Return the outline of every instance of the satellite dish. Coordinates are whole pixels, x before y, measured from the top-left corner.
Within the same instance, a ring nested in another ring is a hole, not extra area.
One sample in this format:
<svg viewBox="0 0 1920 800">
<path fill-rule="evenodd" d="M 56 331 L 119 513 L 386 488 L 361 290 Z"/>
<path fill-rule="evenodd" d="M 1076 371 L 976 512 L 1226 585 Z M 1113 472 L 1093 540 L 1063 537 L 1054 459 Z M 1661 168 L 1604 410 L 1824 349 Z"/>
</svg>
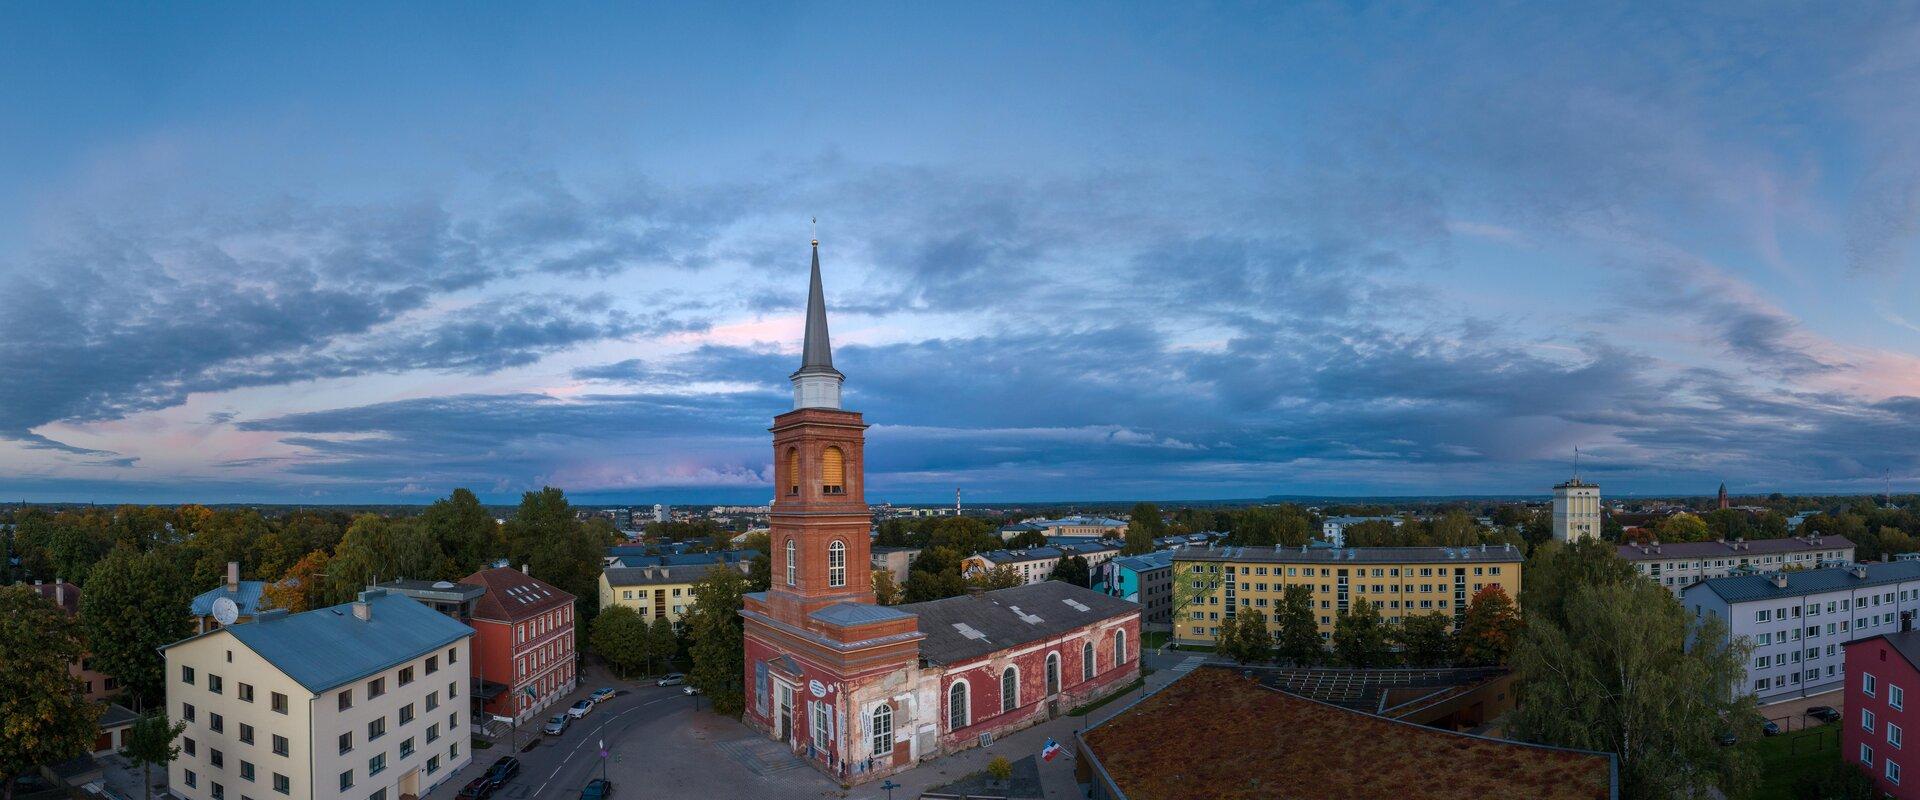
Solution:
<svg viewBox="0 0 1920 800">
<path fill-rule="evenodd" d="M 456 587 L 454 583 L 443 580 L 437 582 L 432 585 L 432 588 L 439 589 L 451 589 Z"/>
<path fill-rule="evenodd" d="M 212 603 L 212 613 L 215 620 L 222 626 L 231 626 L 236 622 L 239 615 L 239 609 L 237 605 L 230 597 L 219 597 Z"/>
</svg>

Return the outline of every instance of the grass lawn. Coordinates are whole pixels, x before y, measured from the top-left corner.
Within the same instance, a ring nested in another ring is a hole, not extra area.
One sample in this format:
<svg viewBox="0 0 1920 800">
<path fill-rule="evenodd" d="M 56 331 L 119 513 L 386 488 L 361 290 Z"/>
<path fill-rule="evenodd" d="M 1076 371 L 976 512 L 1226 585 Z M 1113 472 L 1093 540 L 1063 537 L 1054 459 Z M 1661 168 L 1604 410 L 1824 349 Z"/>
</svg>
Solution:
<svg viewBox="0 0 1920 800">
<path fill-rule="evenodd" d="M 1144 647 L 1149 650 L 1157 649 L 1165 645 L 1171 635 L 1171 632 L 1155 631 L 1143 632 L 1142 636 Z"/>
<path fill-rule="evenodd" d="M 1766 737 L 1744 744 L 1758 761 L 1761 783 L 1753 796 L 1754 800 L 1797 800 L 1792 792 L 1794 783 L 1801 775 L 1840 760 L 1840 728 L 1836 725 L 1821 725 L 1774 737 Z"/>
</svg>

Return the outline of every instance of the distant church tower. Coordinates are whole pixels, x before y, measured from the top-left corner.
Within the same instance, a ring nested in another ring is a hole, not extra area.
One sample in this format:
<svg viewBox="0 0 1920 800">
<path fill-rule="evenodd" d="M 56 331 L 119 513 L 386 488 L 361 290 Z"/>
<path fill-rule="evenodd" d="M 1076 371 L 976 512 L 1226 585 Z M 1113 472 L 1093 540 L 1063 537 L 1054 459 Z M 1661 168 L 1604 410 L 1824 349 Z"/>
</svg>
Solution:
<svg viewBox="0 0 1920 800">
<path fill-rule="evenodd" d="M 1598 536 L 1601 531 L 1601 501 L 1598 485 L 1581 481 L 1578 474 L 1578 455 L 1576 450 L 1575 475 L 1569 481 L 1553 486 L 1552 523 L 1553 540 L 1565 543 Z"/>
<path fill-rule="evenodd" d="M 1725 483 L 1723 482 L 1719 485 L 1718 496 L 1718 509 L 1730 509 L 1730 501 Z"/>
</svg>

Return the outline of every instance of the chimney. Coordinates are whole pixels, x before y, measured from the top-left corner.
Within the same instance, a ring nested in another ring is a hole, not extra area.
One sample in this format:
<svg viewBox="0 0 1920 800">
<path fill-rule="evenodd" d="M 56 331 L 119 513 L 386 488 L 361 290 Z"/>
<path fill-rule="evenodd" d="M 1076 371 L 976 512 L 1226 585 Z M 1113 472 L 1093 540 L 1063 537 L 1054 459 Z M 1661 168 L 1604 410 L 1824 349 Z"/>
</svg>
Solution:
<svg viewBox="0 0 1920 800">
<path fill-rule="evenodd" d="M 384 589 L 378 589 L 370 588 L 360 593 L 353 605 L 353 615 L 358 619 L 364 621 L 370 621 L 372 616 L 371 601 L 376 598 L 385 596 L 386 592 Z"/>
<path fill-rule="evenodd" d="M 528 564 L 523 563 L 520 568 L 520 571 L 524 574 L 530 574 L 530 568 Z"/>
<path fill-rule="evenodd" d="M 237 594 L 239 590 L 240 574 L 240 564 L 236 561 L 230 561 L 227 565 L 227 586 L 228 592 Z"/>
<path fill-rule="evenodd" d="M 56 604 L 64 609 L 65 605 L 65 582 L 58 579 L 54 585 Z"/>
<path fill-rule="evenodd" d="M 1776 588 L 1783 589 L 1787 587 L 1788 581 L 1787 575 L 1783 572 L 1773 574 L 1771 581 Z"/>
</svg>

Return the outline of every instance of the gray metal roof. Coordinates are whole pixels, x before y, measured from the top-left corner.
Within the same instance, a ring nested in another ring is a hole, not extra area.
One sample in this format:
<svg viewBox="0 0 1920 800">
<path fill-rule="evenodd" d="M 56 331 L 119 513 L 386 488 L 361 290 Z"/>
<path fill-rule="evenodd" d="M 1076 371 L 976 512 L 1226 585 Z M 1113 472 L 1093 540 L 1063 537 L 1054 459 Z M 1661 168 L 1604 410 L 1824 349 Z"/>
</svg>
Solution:
<svg viewBox="0 0 1920 800">
<path fill-rule="evenodd" d="M 1852 549 L 1856 545 L 1842 536 L 1807 537 L 1792 537 L 1733 542 L 1719 541 L 1649 544 L 1624 544 L 1617 547 L 1619 557 L 1631 561 L 1651 561 L 1675 558 L 1734 557 L 1836 549 Z"/>
<path fill-rule="evenodd" d="M 707 574 L 714 567 L 719 565 L 715 563 L 707 563 L 644 567 L 608 567 L 604 571 L 608 584 L 613 587 L 676 584 L 685 584 L 695 582 Z M 735 562 L 732 567 L 744 573 L 746 562 Z"/>
<path fill-rule="evenodd" d="M 1060 581 L 1046 582 L 893 607 L 919 617 L 919 630 L 925 635 L 920 648 L 922 658 L 934 664 L 951 665 L 1028 642 L 1056 637 L 1074 629 L 1108 619 L 1140 613 L 1140 605 Z"/>
<path fill-rule="evenodd" d="M 1920 631 L 1903 631 L 1895 633 L 1881 634 L 1846 644 L 1850 648 L 1877 639 L 1885 640 L 1889 646 L 1904 657 L 1914 669 L 1920 670 Z"/>
<path fill-rule="evenodd" d="M 1136 572 L 1141 572 L 1159 569 L 1166 569 L 1171 567 L 1175 553 L 1171 549 L 1144 554 L 1114 558 L 1114 563 Z"/>
<path fill-rule="evenodd" d="M 1731 603 L 1802 596 L 1811 594 L 1876 586 L 1920 579 L 1920 561 L 1898 561 L 1854 565 L 1865 571 L 1865 577 L 1855 577 L 1852 568 L 1839 567 L 1776 573 L 1735 576 L 1705 580 L 1687 588 L 1685 592 L 1710 591 Z M 1786 577 L 1786 587 L 1775 586 L 1774 580 L 1779 574 Z"/>
<path fill-rule="evenodd" d="M 1089 541 L 1045 546 L 1016 550 L 997 550 L 978 553 L 979 557 L 996 564 L 1017 563 L 1021 562 L 1057 558 L 1067 555 L 1079 555 L 1084 556 L 1103 552 L 1118 551 L 1121 546 L 1098 541 Z"/>
<path fill-rule="evenodd" d="M 900 620 L 912 618 L 913 614 L 891 607 L 865 603 L 842 602 L 819 609 L 809 614 L 811 618 L 832 624 L 848 626 Z"/>
<path fill-rule="evenodd" d="M 370 618 L 363 621 L 353 614 L 353 602 L 291 615 L 277 614 L 256 617 L 253 621 L 222 628 L 205 635 L 228 633 L 310 691 L 318 693 L 423 656 L 475 633 L 473 629 L 411 598 L 374 588 L 360 594 L 370 605 Z"/>
<path fill-rule="evenodd" d="M 1228 546 L 1207 548 L 1186 547 L 1175 552 L 1175 561 L 1232 561 L 1329 564 L 1340 563 L 1452 563 L 1521 562 L 1525 560 L 1519 548 L 1487 545 L 1471 547 L 1377 547 L 1345 548 Z"/>
<path fill-rule="evenodd" d="M 195 616 L 208 616 L 212 614 L 212 605 L 218 599 L 224 597 L 232 599 L 238 607 L 240 616 L 254 616 L 262 607 L 262 600 L 266 581 L 244 580 L 238 583 L 238 592 L 228 592 L 228 585 L 224 581 L 216 588 L 203 593 L 192 599 L 190 606 L 191 614 Z"/>
<path fill-rule="evenodd" d="M 841 376 L 832 364 L 830 340 L 826 315 L 817 240 L 813 244 L 809 296 L 807 310 L 802 365 L 794 375 L 819 373 Z"/>
</svg>

